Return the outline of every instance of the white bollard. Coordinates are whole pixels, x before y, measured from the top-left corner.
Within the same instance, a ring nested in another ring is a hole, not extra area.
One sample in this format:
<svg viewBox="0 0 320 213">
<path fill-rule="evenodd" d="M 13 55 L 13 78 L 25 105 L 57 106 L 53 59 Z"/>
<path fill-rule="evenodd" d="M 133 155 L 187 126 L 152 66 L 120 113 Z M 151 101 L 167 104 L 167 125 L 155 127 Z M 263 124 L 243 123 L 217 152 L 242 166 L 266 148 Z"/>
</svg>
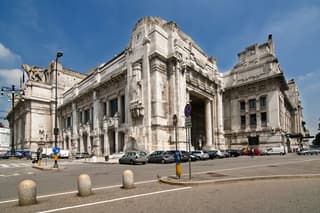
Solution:
<svg viewBox="0 0 320 213">
<path fill-rule="evenodd" d="M 134 181 L 134 176 L 132 171 L 130 170 L 125 170 L 123 173 L 122 179 L 123 185 L 122 183 L 122 188 L 127 189 L 135 188 Z"/>
<path fill-rule="evenodd" d="M 88 196 L 92 193 L 91 182 L 90 176 L 86 174 L 83 174 L 79 175 L 79 176 L 77 180 L 78 190 L 78 195 L 81 196 Z"/>
<path fill-rule="evenodd" d="M 19 204 L 20 206 L 31 205 L 36 203 L 37 202 L 36 197 L 36 183 L 32 180 L 25 180 L 21 182 L 20 182 L 18 186 L 18 190 Z"/>
</svg>

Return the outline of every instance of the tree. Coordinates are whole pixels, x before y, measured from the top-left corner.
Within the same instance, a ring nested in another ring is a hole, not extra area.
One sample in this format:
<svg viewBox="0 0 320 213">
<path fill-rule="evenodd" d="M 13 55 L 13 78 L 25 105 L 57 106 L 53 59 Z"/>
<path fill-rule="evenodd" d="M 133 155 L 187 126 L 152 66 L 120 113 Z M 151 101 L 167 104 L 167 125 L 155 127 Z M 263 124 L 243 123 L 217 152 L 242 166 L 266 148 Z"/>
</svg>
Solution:
<svg viewBox="0 0 320 213">
<path fill-rule="evenodd" d="M 320 131 L 315 137 L 315 138 L 312 143 L 314 144 L 312 145 L 319 146 L 320 146 Z"/>
</svg>

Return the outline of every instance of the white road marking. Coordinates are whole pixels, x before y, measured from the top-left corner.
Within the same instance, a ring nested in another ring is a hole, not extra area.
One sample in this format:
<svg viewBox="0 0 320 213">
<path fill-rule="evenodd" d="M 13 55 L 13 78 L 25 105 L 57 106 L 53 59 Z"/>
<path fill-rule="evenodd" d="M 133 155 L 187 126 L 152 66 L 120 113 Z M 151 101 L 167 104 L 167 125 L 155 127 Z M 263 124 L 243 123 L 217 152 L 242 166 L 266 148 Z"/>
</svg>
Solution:
<svg viewBox="0 0 320 213">
<path fill-rule="evenodd" d="M 55 209 L 39 212 L 37 213 L 45 213 L 61 211 L 65 210 L 78 208 L 90 206 L 97 205 L 101 204 L 114 202 L 118 201 L 131 199 L 136 198 L 149 196 L 159 194 L 171 192 L 184 190 L 193 188 L 191 187 L 184 187 L 182 188 L 178 188 L 166 190 L 152 192 L 143 194 L 139 194 L 130 196 L 122 197 L 109 200 L 107 200 L 96 202 L 88 203 L 79 205 L 71 206 Z"/>
<path fill-rule="evenodd" d="M 0 164 L 2 167 L 7 168 L 10 166 L 5 164 Z"/>
<path fill-rule="evenodd" d="M 44 195 L 37 196 L 37 199 L 45 198 L 50 197 L 65 195 L 70 194 L 75 194 L 79 192 L 77 191 L 68 191 L 70 192 L 65 192 L 52 194 Z M 104 189 L 117 188 L 121 187 L 123 185 L 110 185 L 112 186 L 108 186 L 92 188 L 93 191 L 102 190 Z M 135 183 L 136 185 L 148 183 L 156 182 L 159 180 L 155 179 L 157 180 L 150 180 L 137 182 Z M 0 204 L 13 202 L 17 202 L 19 200 L 17 199 L 12 199 L 14 200 L 0 201 Z"/>
</svg>

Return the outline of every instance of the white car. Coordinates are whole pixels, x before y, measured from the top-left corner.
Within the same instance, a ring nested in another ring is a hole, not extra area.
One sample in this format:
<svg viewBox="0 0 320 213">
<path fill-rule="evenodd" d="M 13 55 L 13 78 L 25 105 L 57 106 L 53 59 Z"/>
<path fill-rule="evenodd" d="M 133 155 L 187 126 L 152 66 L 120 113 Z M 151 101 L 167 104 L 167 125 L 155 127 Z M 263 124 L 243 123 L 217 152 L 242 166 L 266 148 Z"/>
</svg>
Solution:
<svg viewBox="0 0 320 213">
<path fill-rule="evenodd" d="M 286 154 L 286 153 L 283 147 L 271 147 L 273 148 L 268 148 L 265 153 L 267 155 L 282 155 Z"/>
<path fill-rule="evenodd" d="M 69 158 L 70 156 L 70 151 L 68 150 L 60 150 L 59 157 L 62 158 Z"/>
<path fill-rule="evenodd" d="M 201 150 L 194 150 L 196 151 L 192 151 L 191 154 L 192 155 L 196 156 L 198 158 L 196 159 L 203 160 L 208 160 L 209 158 L 209 154 Z"/>
</svg>

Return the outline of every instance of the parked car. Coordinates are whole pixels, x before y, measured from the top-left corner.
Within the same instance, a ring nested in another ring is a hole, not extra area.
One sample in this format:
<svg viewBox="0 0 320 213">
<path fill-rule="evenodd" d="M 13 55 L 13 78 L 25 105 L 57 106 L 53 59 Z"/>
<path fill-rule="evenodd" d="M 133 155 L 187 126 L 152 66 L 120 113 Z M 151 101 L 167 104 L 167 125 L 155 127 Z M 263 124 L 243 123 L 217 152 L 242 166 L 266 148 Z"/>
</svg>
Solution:
<svg viewBox="0 0 320 213">
<path fill-rule="evenodd" d="M 167 163 L 171 163 L 175 162 L 174 156 L 174 152 L 168 151 L 164 151 L 160 150 L 162 151 L 155 151 L 151 153 L 148 157 L 148 162 L 151 163 L 160 163 L 164 164 Z"/>
<path fill-rule="evenodd" d="M 240 156 L 240 151 L 235 149 L 230 149 L 226 150 L 229 154 L 230 157 L 236 157 Z"/>
<path fill-rule="evenodd" d="M 320 154 L 320 150 L 314 149 L 309 149 L 311 150 L 305 149 L 301 149 L 297 151 L 297 154 L 300 155 L 315 155 Z"/>
<path fill-rule="evenodd" d="M 218 151 L 216 150 L 208 150 L 204 152 L 208 153 L 209 157 L 209 159 L 214 159 L 218 157 L 217 154 Z"/>
<path fill-rule="evenodd" d="M 22 157 L 23 159 L 23 154 L 20 152 L 15 152 L 14 156 L 13 154 L 12 156 L 11 150 L 9 150 L 1 156 L 1 158 L 6 159 L 8 159 L 12 157 L 21 159 Z"/>
<path fill-rule="evenodd" d="M 181 152 L 182 154 L 182 161 L 185 162 L 189 161 L 189 157 L 191 160 L 191 161 L 195 161 L 199 159 L 194 155 L 193 155 L 190 153 L 186 151 L 182 150 Z"/>
<path fill-rule="evenodd" d="M 208 160 L 209 158 L 209 154 L 205 152 L 202 150 L 194 150 L 196 151 L 192 151 L 191 154 L 195 156 L 198 160 Z"/>
<path fill-rule="evenodd" d="M 77 159 L 89 158 L 90 156 L 91 155 L 87 152 L 77 152 L 75 156 L 76 160 Z"/>
<path fill-rule="evenodd" d="M 285 151 L 283 147 L 273 147 L 271 148 L 267 148 L 266 153 L 265 151 L 266 155 L 284 155 L 285 153 Z"/>
<path fill-rule="evenodd" d="M 126 153 L 119 159 L 119 163 L 122 164 L 132 164 L 130 165 L 139 164 L 146 164 L 148 162 L 147 153 L 142 151 L 130 151 Z"/>
<path fill-rule="evenodd" d="M 68 150 L 60 150 L 59 157 L 60 158 L 69 158 L 70 156 L 70 151 Z"/>
<path fill-rule="evenodd" d="M 217 150 L 217 154 L 216 152 L 218 158 L 226 158 L 230 157 L 229 153 L 225 150 Z"/>
<path fill-rule="evenodd" d="M 316 149 L 310 149 L 309 151 L 310 155 L 315 155 L 313 154 L 317 155 L 320 154 L 320 150 Z"/>
</svg>

